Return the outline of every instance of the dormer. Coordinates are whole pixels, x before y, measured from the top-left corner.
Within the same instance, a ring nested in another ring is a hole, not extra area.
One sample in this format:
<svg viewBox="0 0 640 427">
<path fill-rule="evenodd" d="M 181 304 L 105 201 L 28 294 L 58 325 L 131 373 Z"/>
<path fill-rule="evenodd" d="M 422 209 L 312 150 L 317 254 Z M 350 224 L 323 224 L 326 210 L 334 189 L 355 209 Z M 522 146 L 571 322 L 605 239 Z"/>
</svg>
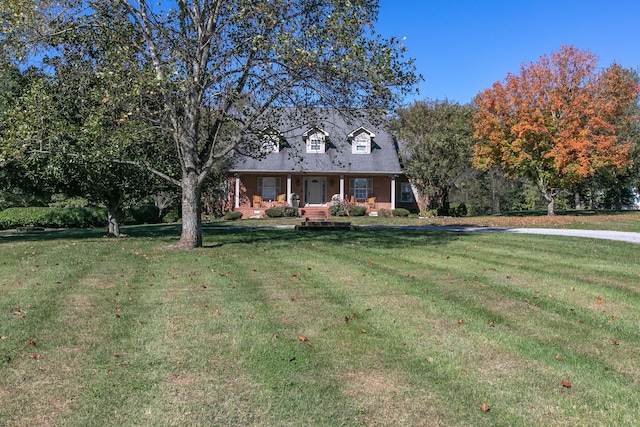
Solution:
<svg viewBox="0 0 640 427">
<path fill-rule="evenodd" d="M 308 130 L 303 134 L 303 138 L 306 143 L 306 153 L 325 153 L 326 149 L 326 139 L 329 135 L 327 132 L 319 128 L 313 127 Z"/>
<path fill-rule="evenodd" d="M 351 143 L 352 147 L 352 154 L 371 154 L 372 140 L 376 135 L 362 126 L 348 135 L 348 138 Z"/>
<path fill-rule="evenodd" d="M 282 139 L 282 135 L 276 130 L 272 128 L 265 128 L 262 133 L 262 142 L 261 149 L 262 153 L 266 154 L 273 153 L 279 153 Z"/>
</svg>

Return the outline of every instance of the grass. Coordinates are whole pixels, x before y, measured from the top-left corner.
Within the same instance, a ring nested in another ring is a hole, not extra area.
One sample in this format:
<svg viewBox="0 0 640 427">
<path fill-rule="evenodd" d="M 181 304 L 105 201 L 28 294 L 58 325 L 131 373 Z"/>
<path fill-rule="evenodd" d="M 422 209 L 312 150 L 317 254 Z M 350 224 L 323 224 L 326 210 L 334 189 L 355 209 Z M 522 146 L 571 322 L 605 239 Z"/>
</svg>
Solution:
<svg viewBox="0 0 640 427">
<path fill-rule="evenodd" d="M 364 229 L 348 232 L 323 232 L 249 228 L 207 231 L 203 249 L 187 252 L 165 249 L 178 238 L 174 226 L 125 227 L 128 239 L 102 239 L 98 231 L 61 230 L 0 239 L 0 419 L 4 425 L 283 425 L 295 426 L 482 425 L 634 425 L 640 414 L 640 271 L 637 245 L 587 239 L 484 233 L 472 234 L 396 229 Z"/>
</svg>

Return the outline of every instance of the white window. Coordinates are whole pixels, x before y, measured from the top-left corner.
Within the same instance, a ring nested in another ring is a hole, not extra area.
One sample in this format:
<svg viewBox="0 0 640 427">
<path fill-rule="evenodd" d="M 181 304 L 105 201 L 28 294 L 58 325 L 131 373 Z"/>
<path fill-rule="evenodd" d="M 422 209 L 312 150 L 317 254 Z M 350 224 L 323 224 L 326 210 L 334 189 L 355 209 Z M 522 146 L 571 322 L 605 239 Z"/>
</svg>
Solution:
<svg viewBox="0 0 640 427">
<path fill-rule="evenodd" d="M 274 153 L 278 153 L 280 149 L 281 138 L 281 134 L 276 130 L 272 128 L 268 127 L 262 131 L 261 139 L 262 143 L 261 148 L 261 152 L 265 154 Z"/>
<path fill-rule="evenodd" d="M 371 150 L 370 149 L 371 144 L 370 143 L 370 135 L 365 132 L 362 132 L 354 137 L 352 145 L 352 154 L 369 154 Z"/>
<path fill-rule="evenodd" d="M 375 136 L 375 134 L 364 127 L 360 127 L 348 135 L 348 139 L 349 139 L 352 145 L 352 154 L 370 154 L 372 149 L 372 140 Z"/>
<path fill-rule="evenodd" d="M 267 154 L 270 153 L 278 153 L 279 151 L 280 146 L 279 145 L 279 141 L 277 136 L 271 136 L 271 135 L 266 137 L 263 143 L 261 148 L 263 153 Z"/>
<path fill-rule="evenodd" d="M 348 182 L 350 183 L 349 194 L 354 196 L 356 200 L 362 201 L 367 199 L 368 195 L 373 194 L 373 180 L 370 178 L 353 178 Z"/>
<path fill-rule="evenodd" d="M 263 200 L 275 200 L 280 192 L 280 178 L 276 177 L 259 177 L 257 185 L 258 187 L 258 193 L 262 196 Z"/>
<path fill-rule="evenodd" d="M 400 202 L 414 202 L 414 196 L 411 184 L 407 182 L 401 182 L 400 187 Z"/>
<path fill-rule="evenodd" d="M 319 131 L 315 131 L 307 136 L 307 143 L 306 145 L 307 149 L 307 153 L 325 153 L 325 134 Z"/>
</svg>

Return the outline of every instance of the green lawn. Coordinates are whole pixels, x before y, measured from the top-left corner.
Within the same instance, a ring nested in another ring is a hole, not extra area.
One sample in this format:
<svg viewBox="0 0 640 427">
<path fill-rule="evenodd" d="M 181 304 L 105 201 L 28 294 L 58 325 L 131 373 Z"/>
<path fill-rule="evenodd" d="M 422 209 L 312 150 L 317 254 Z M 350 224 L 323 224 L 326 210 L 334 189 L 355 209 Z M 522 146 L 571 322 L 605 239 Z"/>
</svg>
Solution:
<svg viewBox="0 0 640 427">
<path fill-rule="evenodd" d="M 0 238 L 0 420 L 3 425 L 145 425 L 384 426 L 395 425 L 492 426 L 501 425 L 632 426 L 640 416 L 640 246 L 628 243 L 545 236 L 486 233 L 468 234 L 399 229 L 364 229 L 342 233 L 250 228 L 206 231 L 204 249 L 187 252 L 166 249 L 178 239 L 177 228 L 170 226 L 125 227 L 126 239 L 102 239 L 98 231 L 59 231 Z"/>
</svg>

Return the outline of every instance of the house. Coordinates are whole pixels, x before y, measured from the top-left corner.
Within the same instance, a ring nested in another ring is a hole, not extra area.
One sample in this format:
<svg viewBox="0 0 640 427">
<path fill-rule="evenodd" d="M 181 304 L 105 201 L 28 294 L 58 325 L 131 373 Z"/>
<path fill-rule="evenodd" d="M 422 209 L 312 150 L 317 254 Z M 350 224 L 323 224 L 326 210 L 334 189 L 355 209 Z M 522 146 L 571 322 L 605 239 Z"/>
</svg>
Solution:
<svg viewBox="0 0 640 427">
<path fill-rule="evenodd" d="M 393 135 L 385 128 L 386 120 L 373 120 L 362 114 L 347 118 L 333 110 L 318 110 L 312 115 L 297 115 L 275 120 L 280 125 L 268 124 L 263 128 L 260 147 L 254 146 L 254 151 L 261 152 L 258 156 L 236 155 L 232 161 L 230 169 L 232 176 L 230 192 L 233 199 L 234 210 L 242 211 L 244 217 L 263 216 L 265 209 L 277 206 L 328 207 L 336 200 L 342 200 L 367 207 L 367 213 L 375 212 L 382 208 L 390 210 L 401 207 L 412 209 L 416 207 L 411 186 L 402 171 L 398 155 L 398 147 Z"/>
</svg>

